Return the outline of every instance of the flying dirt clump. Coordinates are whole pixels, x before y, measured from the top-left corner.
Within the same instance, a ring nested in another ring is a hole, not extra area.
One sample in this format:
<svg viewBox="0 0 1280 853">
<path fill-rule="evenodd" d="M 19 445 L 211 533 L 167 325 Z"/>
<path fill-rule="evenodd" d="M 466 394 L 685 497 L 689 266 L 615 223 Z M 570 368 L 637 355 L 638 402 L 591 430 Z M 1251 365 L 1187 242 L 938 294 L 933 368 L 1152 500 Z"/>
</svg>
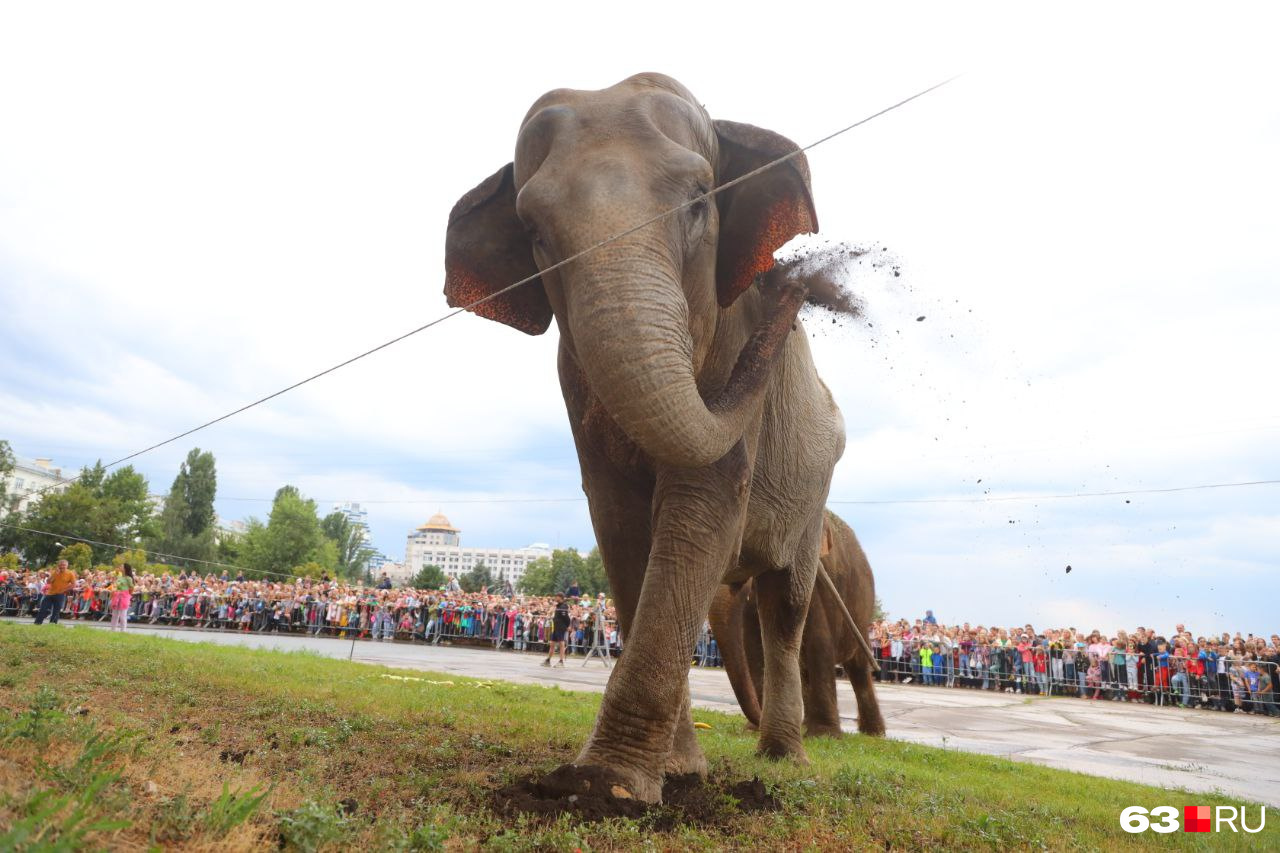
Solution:
<svg viewBox="0 0 1280 853">
<path fill-rule="evenodd" d="M 851 290 L 850 283 L 854 278 L 854 268 L 871 250 L 844 243 L 835 243 L 801 248 L 776 261 L 774 267 L 766 274 L 770 285 L 799 284 L 807 288 L 806 303 L 850 319 L 863 317 L 864 301 Z"/>
</svg>

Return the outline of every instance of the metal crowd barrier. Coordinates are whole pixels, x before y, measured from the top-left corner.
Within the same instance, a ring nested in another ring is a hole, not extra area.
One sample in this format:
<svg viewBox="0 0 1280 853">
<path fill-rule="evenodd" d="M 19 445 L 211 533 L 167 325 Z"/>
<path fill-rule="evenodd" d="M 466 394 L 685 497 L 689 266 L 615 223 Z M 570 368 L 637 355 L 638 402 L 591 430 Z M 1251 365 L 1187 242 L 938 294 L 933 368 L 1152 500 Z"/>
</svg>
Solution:
<svg viewBox="0 0 1280 853">
<path fill-rule="evenodd" d="M 389 607 L 378 603 L 292 600 L 276 601 L 253 597 L 206 595 L 187 596 L 178 593 L 138 590 L 131 597 L 128 621 L 136 625 L 158 625 L 224 631 L 303 634 L 344 639 L 485 645 L 522 651 L 548 651 L 552 629 L 552 615 L 450 602 Z M 615 658 L 621 651 L 621 640 L 614 621 L 606 621 L 598 639 L 593 619 L 573 618 L 566 639 L 566 653 L 585 656 L 598 642 Z M 69 594 L 59 619 L 76 620 L 108 620 L 110 592 L 102 589 L 86 595 Z M 29 596 L 24 588 L 0 587 L 0 614 L 11 616 L 33 616 L 41 596 Z"/>
<path fill-rule="evenodd" d="M 1114 701 L 1143 702 L 1154 705 L 1179 705 L 1280 715 L 1280 668 L 1273 661 L 1248 659 L 1234 652 L 1203 662 L 1206 671 L 1201 674 L 1189 658 L 1172 654 L 1113 652 L 1102 657 L 1073 649 L 1032 649 L 1029 656 L 1014 646 L 982 645 L 933 648 L 918 640 L 903 644 L 901 654 L 885 654 L 883 644 L 873 643 L 881 681 L 1008 692 L 1026 695 L 1052 695 Z M 1271 691 L 1261 689 L 1263 672 L 1270 676 Z"/>
</svg>

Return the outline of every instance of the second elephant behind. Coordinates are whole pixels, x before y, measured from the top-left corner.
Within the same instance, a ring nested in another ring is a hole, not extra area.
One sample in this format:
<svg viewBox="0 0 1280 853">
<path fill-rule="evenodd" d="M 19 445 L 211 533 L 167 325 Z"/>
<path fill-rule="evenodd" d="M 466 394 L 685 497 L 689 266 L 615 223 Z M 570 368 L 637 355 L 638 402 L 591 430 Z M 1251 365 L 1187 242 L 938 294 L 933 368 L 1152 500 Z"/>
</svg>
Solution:
<svg viewBox="0 0 1280 853">
<path fill-rule="evenodd" d="M 842 731 L 837 703 L 835 673 L 838 663 L 850 680 L 857 702 L 859 732 L 874 736 L 884 736 L 885 728 L 874 689 L 873 664 L 849 626 L 845 614 L 821 581 L 815 587 L 803 634 L 801 651 L 805 734 L 838 736 Z M 739 585 L 719 587 L 709 618 L 734 692 L 744 713 L 753 726 L 759 724 L 763 693 L 763 652 L 753 580 Z M 874 580 L 868 560 L 851 528 L 832 512 L 826 511 L 820 560 L 864 637 L 872 621 L 875 605 Z"/>
</svg>

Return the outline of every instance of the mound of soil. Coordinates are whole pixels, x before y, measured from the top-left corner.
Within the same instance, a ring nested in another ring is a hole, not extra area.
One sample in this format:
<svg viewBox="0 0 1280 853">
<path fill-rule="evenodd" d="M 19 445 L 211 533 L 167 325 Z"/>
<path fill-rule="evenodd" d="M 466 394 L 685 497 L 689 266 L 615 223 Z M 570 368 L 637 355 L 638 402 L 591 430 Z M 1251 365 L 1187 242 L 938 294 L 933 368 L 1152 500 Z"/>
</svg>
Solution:
<svg viewBox="0 0 1280 853">
<path fill-rule="evenodd" d="M 650 805 L 632 799 L 615 797 L 610 792 L 613 781 L 607 768 L 599 768 L 599 772 L 588 773 L 579 793 L 564 796 L 563 786 L 555 784 L 554 773 L 544 781 L 534 776 L 525 777 L 494 792 L 493 805 L 495 811 L 501 815 L 530 814 L 553 819 L 566 814 L 584 822 L 592 822 L 611 817 L 646 818 L 654 831 L 669 831 L 681 826 L 721 826 L 740 814 L 777 811 L 781 806 L 758 777 L 734 782 L 713 778 L 704 781 L 696 775 L 669 777 L 664 782 L 662 804 Z"/>
</svg>

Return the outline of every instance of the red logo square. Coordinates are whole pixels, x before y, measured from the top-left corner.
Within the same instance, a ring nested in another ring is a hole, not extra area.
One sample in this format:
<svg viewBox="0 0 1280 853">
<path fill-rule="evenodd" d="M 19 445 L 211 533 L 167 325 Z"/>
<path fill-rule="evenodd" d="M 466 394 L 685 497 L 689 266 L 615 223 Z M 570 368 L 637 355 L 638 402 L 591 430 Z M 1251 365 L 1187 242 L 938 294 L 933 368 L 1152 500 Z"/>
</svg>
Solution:
<svg viewBox="0 0 1280 853">
<path fill-rule="evenodd" d="M 1184 806 L 1184 832 L 1211 832 L 1211 808 L 1207 806 Z"/>
</svg>

